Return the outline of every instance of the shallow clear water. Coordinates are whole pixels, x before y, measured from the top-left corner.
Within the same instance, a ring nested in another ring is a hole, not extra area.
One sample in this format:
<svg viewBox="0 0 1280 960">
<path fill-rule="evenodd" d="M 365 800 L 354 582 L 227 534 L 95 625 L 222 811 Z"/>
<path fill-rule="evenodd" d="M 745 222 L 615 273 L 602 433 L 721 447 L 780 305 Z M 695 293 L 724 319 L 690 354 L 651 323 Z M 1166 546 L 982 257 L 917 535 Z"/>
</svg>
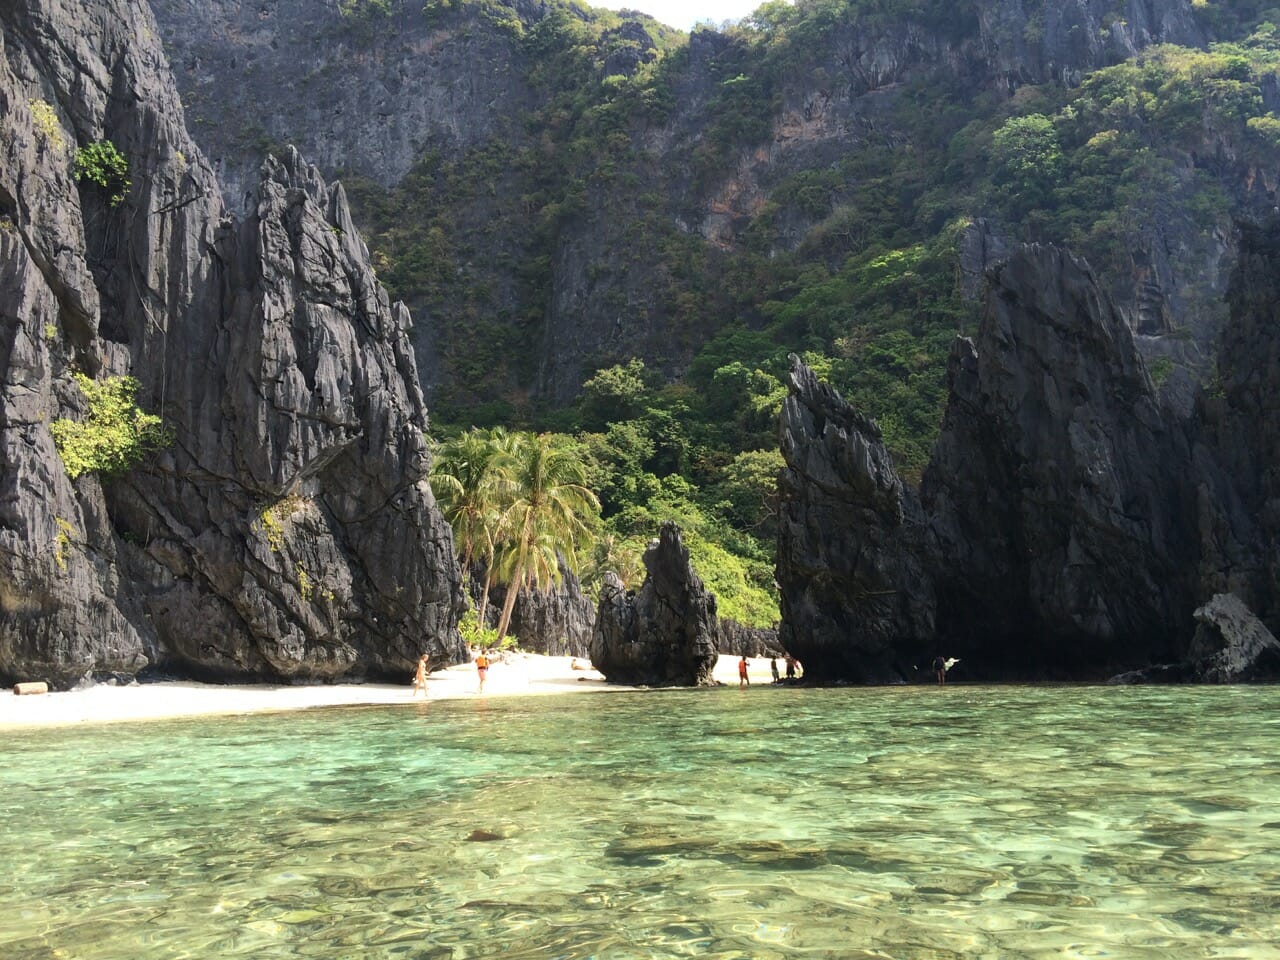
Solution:
<svg viewBox="0 0 1280 960">
<path fill-rule="evenodd" d="M 7 960 L 200 958 L 613 958 L 1280 957 L 1280 688 L 979 687 L 830 690 L 765 688 L 481 700 L 9 734 L 0 750 L 0 954 Z"/>
</svg>

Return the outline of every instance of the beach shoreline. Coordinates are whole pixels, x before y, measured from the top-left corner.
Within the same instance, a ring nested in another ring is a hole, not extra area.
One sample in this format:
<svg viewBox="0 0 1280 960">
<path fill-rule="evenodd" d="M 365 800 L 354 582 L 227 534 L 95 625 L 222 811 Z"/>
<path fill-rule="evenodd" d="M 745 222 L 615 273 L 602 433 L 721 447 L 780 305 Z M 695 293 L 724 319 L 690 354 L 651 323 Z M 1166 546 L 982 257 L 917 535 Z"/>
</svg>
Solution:
<svg viewBox="0 0 1280 960">
<path fill-rule="evenodd" d="M 10 689 L 0 690 L 0 731 L 203 716 L 236 715 L 342 706 L 399 705 L 444 700 L 638 690 L 633 686 L 610 684 L 595 669 L 574 669 L 587 663 L 581 658 L 509 652 L 489 670 L 483 694 L 477 693 L 477 672 L 472 664 L 455 665 L 428 674 L 426 698 L 413 695 L 410 673 L 403 684 L 353 683 L 288 685 L 274 684 L 217 684 L 188 681 L 164 681 L 122 684 L 99 684 L 70 691 L 18 696 Z M 712 676 L 725 685 L 738 685 L 737 656 L 721 654 Z M 769 658 L 749 658 L 749 675 L 753 685 L 770 683 Z"/>
</svg>

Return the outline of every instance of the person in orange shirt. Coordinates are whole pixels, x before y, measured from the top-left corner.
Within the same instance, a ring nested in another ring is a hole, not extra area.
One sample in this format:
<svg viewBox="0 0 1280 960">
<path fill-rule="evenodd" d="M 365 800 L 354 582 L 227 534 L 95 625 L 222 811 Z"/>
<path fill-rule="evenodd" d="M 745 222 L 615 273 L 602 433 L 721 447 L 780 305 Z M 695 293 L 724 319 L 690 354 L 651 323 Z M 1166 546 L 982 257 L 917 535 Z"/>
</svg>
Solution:
<svg viewBox="0 0 1280 960">
<path fill-rule="evenodd" d="M 482 649 L 475 659 L 478 677 L 478 686 L 477 693 L 482 695 L 490 660 Z"/>
<path fill-rule="evenodd" d="M 750 685 L 748 673 L 748 662 L 747 658 L 744 654 L 740 660 L 738 667 L 738 671 L 740 682 L 740 688 Z"/>
</svg>

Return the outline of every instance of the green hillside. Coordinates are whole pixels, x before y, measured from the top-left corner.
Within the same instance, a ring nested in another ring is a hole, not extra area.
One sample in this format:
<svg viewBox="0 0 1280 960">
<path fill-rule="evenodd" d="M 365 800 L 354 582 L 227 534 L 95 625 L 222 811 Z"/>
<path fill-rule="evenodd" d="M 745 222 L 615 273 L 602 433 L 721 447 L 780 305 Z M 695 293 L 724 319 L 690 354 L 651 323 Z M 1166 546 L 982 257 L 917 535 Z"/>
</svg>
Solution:
<svg viewBox="0 0 1280 960">
<path fill-rule="evenodd" d="M 770 3 L 726 35 L 703 30 L 686 39 L 646 20 L 556 3 L 537 19 L 492 0 L 431 4 L 432 17 L 453 29 L 500 29 L 523 59 L 540 107 L 521 119 L 521 132 L 451 156 L 429 149 L 409 176 L 389 191 L 353 174 L 345 177 L 386 284 L 438 330 L 442 378 L 430 394 L 435 433 L 443 436 L 472 425 L 559 431 L 580 442 L 602 501 L 607 532 L 622 542 L 643 540 L 668 516 L 684 524 L 700 568 L 722 596 L 722 609 L 752 624 L 771 621 L 775 423 L 787 353 L 796 352 L 880 424 L 902 475 L 919 479 L 945 404 L 945 361 L 954 335 L 972 331 L 979 314 L 975 277 L 961 271 L 962 249 L 977 220 L 1001 240 L 1061 242 L 1086 257 L 1122 300 L 1129 296 L 1134 328 L 1152 339 L 1156 379 L 1183 365 L 1202 378 L 1221 307 L 1218 265 L 1236 218 L 1270 205 L 1280 146 L 1279 11 L 1248 3 L 1191 2 L 1196 24 L 1212 40 L 1203 49 L 1159 44 L 1068 81 L 1011 79 L 979 55 L 980 3 L 873 0 Z M 577 386 L 549 388 L 536 365 L 568 257 L 581 259 L 597 312 L 613 309 L 621 326 L 660 318 L 666 352 L 642 357 L 604 341 L 587 354 Z M 833 101 L 854 104 L 831 129 L 804 131 L 797 104 Z M 811 142 L 744 175 L 742 171 L 794 121 Z M 1014 45 L 1042 42 L 1043 19 L 1033 9 Z M 1124 7 L 1102 19 L 1102 54 Z M 708 226 L 708 211 L 728 204 L 727 227 Z M 638 284 L 645 290 L 644 318 L 630 312 Z M 751 193 L 751 203 L 734 206 L 734 190 Z"/>
</svg>

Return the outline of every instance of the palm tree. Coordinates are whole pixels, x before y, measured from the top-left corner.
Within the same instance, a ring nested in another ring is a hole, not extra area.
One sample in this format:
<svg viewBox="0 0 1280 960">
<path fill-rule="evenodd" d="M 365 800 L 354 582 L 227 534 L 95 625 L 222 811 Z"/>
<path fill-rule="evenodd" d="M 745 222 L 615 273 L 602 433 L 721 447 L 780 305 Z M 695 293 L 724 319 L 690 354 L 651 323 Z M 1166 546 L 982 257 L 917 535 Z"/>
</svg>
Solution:
<svg viewBox="0 0 1280 960">
<path fill-rule="evenodd" d="M 642 545 L 626 540 L 615 534 L 611 533 L 599 537 L 594 544 L 591 556 L 587 559 L 581 582 L 585 586 L 597 591 L 606 572 L 612 571 L 620 578 L 625 586 L 633 586 L 643 580 L 645 570 L 642 560 Z"/>
<path fill-rule="evenodd" d="M 474 559 L 485 564 L 486 577 L 478 613 L 478 621 L 483 624 L 489 590 L 494 573 L 493 556 L 498 541 L 504 513 L 503 495 L 509 486 L 506 474 L 515 437 L 499 426 L 488 430 L 474 428 L 442 444 L 429 477 L 433 492 L 454 532 L 455 542 L 461 553 L 460 564 L 469 577 Z"/>
<path fill-rule="evenodd" d="M 508 587 L 498 627 L 499 640 L 506 635 L 517 594 L 524 587 L 543 590 L 560 579 L 557 554 L 564 556 L 569 567 L 577 570 L 576 553 L 579 541 L 588 538 L 592 528 L 589 521 L 598 514 L 600 504 L 594 493 L 585 486 L 585 468 L 582 459 L 555 442 L 551 436 L 543 434 L 534 437 L 522 437 L 512 445 L 507 463 L 510 473 L 501 483 L 509 498 L 504 514 L 504 543 L 499 547 L 497 566 Z"/>
</svg>

